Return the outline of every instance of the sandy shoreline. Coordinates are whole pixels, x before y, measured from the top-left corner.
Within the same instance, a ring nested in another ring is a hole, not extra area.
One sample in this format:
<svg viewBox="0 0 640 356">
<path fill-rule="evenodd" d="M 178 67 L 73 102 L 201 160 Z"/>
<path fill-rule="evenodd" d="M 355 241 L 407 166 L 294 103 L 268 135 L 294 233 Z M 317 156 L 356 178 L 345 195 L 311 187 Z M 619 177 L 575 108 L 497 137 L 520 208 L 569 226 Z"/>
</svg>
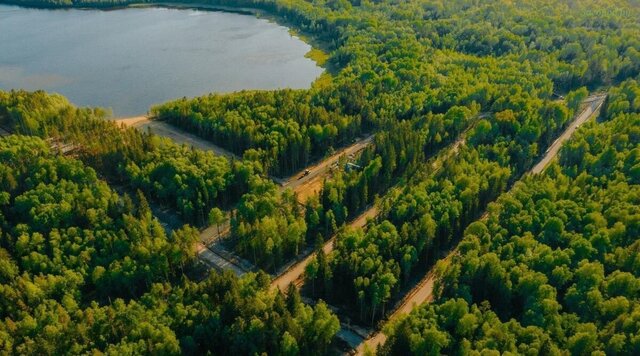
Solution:
<svg viewBox="0 0 640 356">
<path fill-rule="evenodd" d="M 116 118 L 112 120 L 118 124 L 123 124 L 127 127 L 134 127 L 138 125 L 139 124 L 147 122 L 150 118 L 147 116 L 142 115 L 140 116 L 117 118 Z"/>
</svg>

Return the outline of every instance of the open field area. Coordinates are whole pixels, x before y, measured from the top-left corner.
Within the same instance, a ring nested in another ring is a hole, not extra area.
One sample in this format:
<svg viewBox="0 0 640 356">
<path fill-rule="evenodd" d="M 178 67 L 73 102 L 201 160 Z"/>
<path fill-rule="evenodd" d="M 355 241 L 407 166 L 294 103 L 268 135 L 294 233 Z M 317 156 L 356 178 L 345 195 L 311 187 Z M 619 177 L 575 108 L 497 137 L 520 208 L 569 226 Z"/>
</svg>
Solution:
<svg viewBox="0 0 640 356">
<path fill-rule="evenodd" d="M 333 169 L 340 169 L 338 166 L 340 159 L 348 159 L 354 157 L 372 143 L 373 136 L 368 136 L 339 151 L 328 157 L 323 159 L 318 163 L 305 168 L 302 172 L 292 176 L 283 182 L 283 188 L 288 188 L 293 190 L 297 195 L 299 201 L 303 204 L 312 196 L 317 196 L 322 189 L 324 181 Z M 307 175 L 305 172 L 309 172 Z"/>
</svg>

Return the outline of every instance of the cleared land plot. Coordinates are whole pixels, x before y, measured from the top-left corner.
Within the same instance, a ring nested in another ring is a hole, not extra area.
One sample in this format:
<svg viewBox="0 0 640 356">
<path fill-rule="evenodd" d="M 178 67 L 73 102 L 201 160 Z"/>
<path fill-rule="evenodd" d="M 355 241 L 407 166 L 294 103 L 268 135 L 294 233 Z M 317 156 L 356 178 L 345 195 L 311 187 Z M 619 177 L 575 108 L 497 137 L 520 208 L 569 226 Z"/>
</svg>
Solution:
<svg viewBox="0 0 640 356">
<path fill-rule="evenodd" d="M 299 202 L 303 204 L 311 197 L 318 194 L 321 190 L 325 179 L 331 174 L 332 167 L 338 164 L 342 157 L 353 158 L 357 154 L 373 143 L 374 136 L 370 135 L 363 139 L 359 140 L 350 146 L 342 149 L 314 165 L 310 166 L 298 173 L 288 178 L 282 182 L 282 187 L 291 189 L 297 194 Z"/>
</svg>

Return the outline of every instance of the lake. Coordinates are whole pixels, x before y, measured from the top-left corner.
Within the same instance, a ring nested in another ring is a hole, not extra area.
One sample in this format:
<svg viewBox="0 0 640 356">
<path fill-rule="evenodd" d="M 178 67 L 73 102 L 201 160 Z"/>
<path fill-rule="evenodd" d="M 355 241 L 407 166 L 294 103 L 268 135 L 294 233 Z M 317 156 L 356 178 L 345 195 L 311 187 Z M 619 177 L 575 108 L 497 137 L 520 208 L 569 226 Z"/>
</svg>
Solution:
<svg viewBox="0 0 640 356">
<path fill-rule="evenodd" d="M 0 89 L 42 89 L 63 94 L 78 106 L 99 106 L 112 108 L 115 116 L 128 116 L 146 113 L 151 105 L 184 96 L 191 97 L 213 92 L 230 92 L 245 89 L 306 88 L 324 71 L 304 55 L 312 48 L 288 32 L 287 28 L 255 16 L 227 12 L 158 8 L 134 8 L 108 11 L 92 10 L 42 10 L 0 5 Z"/>
</svg>

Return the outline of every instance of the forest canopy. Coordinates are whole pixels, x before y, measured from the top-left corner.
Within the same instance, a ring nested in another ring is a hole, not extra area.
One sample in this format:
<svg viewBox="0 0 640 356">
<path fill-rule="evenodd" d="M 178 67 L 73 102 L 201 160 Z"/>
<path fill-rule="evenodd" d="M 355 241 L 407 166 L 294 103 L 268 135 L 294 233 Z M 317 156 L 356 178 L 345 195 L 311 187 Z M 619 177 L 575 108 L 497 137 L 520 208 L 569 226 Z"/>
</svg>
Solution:
<svg viewBox="0 0 640 356">
<path fill-rule="evenodd" d="M 602 123 L 591 123 L 580 129 L 573 139 L 562 148 L 559 163 L 554 164 L 542 175 L 527 177 L 490 207 L 488 218 L 469 225 L 455 255 L 448 264 L 442 264 L 436 301 L 417 310 L 394 323 L 390 339 L 382 350 L 384 354 L 464 353 L 486 349 L 517 353 L 556 353 L 566 350 L 573 354 L 590 354 L 601 352 L 608 354 L 632 355 L 640 352 L 640 239 L 640 188 L 638 179 L 640 144 L 640 112 L 632 105 L 638 92 L 638 83 L 630 80 L 611 90 Z"/>
<path fill-rule="evenodd" d="M 247 8 L 272 17 L 309 37 L 327 52 L 330 72 L 309 89 L 238 92 L 172 100 L 149 109 L 152 116 L 232 151 L 243 159 L 229 159 L 113 123 L 102 109 L 76 108 L 60 95 L 18 90 L 0 92 L 0 125 L 12 134 L 0 140 L 0 352 L 24 354 L 94 353 L 131 354 L 328 354 L 334 352 L 341 324 L 332 309 L 351 322 L 373 331 L 422 276 L 437 267 L 434 301 L 391 323 L 381 354 L 463 354 L 477 352 L 540 354 L 639 354 L 640 237 L 640 8 L 635 0 L 554 1 L 550 0 L 412 0 L 404 1 L 204 0 L 197 4 Z M 293 283 L 286 293 L 270 289 L 270 278 L 263 271 L 238 278 L 230 273 L 202 272 L 195 259 L 200 227 L 221 223 L 229 215 L 230 247 L 257 267 L 272 272 L 329 241 L 333 250 L 319 248 L 306 269 L 301 293 Z M 348 170 L 343 160 L 323 182 L 321 192 L 301 205 L 291 191 L 279 188 L 270 178 L 290 176 L 364 136 L 373 135 L 372 144 L 350 160 Z M 600 117 L 582 126 L 542 175 L 527 173 L 582 110 L 590 93 L 608 93 Z M 113 7 L 154 2 L 123 0 L 2 0 L 8 3 L 45 7 Z M 372 206 L 377 216 L 363 228 L 344 227 Z M 180 225 L 168 227 L 157 219 L 162 211 L 177 215 Z M 451 258 L 438 263 L 451 250 Z"/>
<path fill-rule="evenodd" d="M 338 319 L 321 303 L 314 307 L 303 305 L 294 291 L 286 297 L 279 292 L 268 292 L 269 279 L 265 274 L 250 275 L 240 280 L 230 273 L 211 273 L 203 282 L 193 282 L 183 277 L 196 254 L 195 243 L 198 239 L 198 231 L 186 225 L 168 235 L 152 214 L 142 193 L 135 201 L 127 195 L 121 196 L 99 179 L 93 169 L 84 166 L 82 162 L 52 153 L 46 142 L 38 138 L 13 135 L 0 140 L 0 235 L 0 316 L 0 349 L 3 353 L 32 354 L 94 353 L 131 354 L 151 353 L 168 354 L 232 353 L 253 354 L 257 352 L 321 354 L 326 351 L 339 327 Z"/>
</svg>

